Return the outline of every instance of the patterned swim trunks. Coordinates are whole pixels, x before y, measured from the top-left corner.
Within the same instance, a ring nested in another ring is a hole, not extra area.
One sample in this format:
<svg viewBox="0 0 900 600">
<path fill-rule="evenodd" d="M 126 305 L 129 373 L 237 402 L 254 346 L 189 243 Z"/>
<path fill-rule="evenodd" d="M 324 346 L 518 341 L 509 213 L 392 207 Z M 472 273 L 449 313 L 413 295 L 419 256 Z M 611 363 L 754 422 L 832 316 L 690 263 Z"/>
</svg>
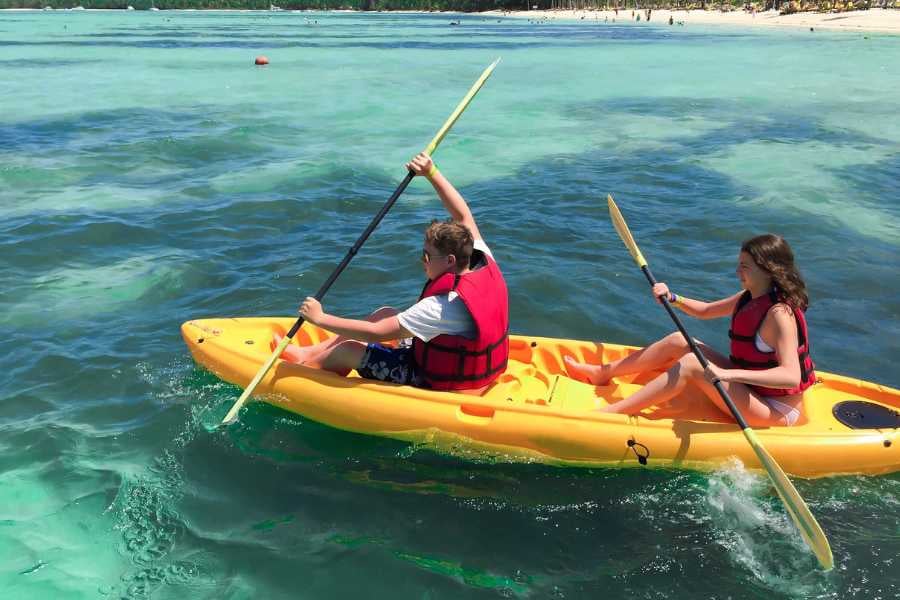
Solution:
<svg viewBox="0 0 900 600">
<path fill-rule="evenodd" d="M 403 346 L 396 348 L 390 348 L 374 342 L 367 345 L 365 354 L 357 371 L 361 377 L 370 379 L 420 387 L 425 387 L 423 381 L 417 372 L 413 363 L 412 347 L 408 346 Z"/>
</svg>

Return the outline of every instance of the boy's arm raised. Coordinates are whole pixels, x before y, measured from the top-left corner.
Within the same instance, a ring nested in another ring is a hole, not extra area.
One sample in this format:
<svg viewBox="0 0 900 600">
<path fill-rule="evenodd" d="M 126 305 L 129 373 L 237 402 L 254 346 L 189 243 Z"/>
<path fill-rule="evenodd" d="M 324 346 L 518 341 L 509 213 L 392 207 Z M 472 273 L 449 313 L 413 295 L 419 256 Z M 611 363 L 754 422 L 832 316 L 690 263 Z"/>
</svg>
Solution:
<svg viewBox="0 0 900 600">
<path fill-rule="evenodd" d="M 474 218 L 464 198 L 435 166 L 430 156 L 424 153 L 420 153 L 407 165 L 408 169 L 417 175 L 425 176 L 432 184 L 447 211 L 452 219 L 467 227 L 475 240 L 482 239 Z"/>
</svg>

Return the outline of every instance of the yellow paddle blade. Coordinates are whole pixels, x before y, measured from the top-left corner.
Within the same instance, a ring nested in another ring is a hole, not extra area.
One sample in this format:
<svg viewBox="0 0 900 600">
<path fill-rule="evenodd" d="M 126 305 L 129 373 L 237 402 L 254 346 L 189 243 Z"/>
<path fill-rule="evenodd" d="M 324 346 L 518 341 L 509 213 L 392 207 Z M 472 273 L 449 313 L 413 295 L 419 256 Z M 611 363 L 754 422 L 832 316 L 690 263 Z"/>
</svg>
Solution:
<svg viewBox="0 0 900 600">
<path fill-rule="evenodd" d="M 640 251 L 623 217 L 611 195 L 608 195 L 608 205 L 612 221 L 616 230 L 639 267 L 646 267 L 647 263 Z"/>
<path fill-rule="evenodd" d="M 224 418 L 221 424 L 225 425 L 235 421 L 239 411 L 274 363 L 280 356 L 292 339 L 285 335 L 279 344 L 268 359 L 256 374 L 251 382 L 244 391 L 238 400 L 229 411 Z"/>
<path fill-rule="evenodd" d="M 442 141 L 446 134 L 455 123 L 474 97 L 490 76 L 495 68 L 499 63 L 501 59 L 497 58 L 491 65 L 487 67 L 479 78 L 473 85 L 441 128 L 428 145 L 424 151 L 426 154 L 431 155 Z"/>
<path fill-rule="evenodd" d="M 774 458 L 770 455 L 758 440 L 754 430 L 749 427 L 743 430 L 744 434 L 770 478 L 789 515 L 799 530 L 805 542 L 815 555 L 824 571 L 830 571 L 833 567 L 833 555 L 828 541 L 819 524 L 798 492 Z"/>
</svg>

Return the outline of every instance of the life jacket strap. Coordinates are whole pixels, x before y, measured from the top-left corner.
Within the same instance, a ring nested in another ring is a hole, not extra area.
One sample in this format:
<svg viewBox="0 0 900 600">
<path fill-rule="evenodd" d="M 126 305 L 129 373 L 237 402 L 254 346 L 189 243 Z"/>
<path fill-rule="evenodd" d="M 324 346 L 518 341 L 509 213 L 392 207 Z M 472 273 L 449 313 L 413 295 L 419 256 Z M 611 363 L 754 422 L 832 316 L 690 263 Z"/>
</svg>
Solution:
<svg viewBox="0 0 900 600">
<path fill-rule="evenodd" d="M 778 367 L 779 363 L 775 360 L 761 361 L 753 361 L 746 359 L 736 357 L 730 354 L 729 359 L 735 366 L 753 369 L 764 369 Z"/>
</svg>

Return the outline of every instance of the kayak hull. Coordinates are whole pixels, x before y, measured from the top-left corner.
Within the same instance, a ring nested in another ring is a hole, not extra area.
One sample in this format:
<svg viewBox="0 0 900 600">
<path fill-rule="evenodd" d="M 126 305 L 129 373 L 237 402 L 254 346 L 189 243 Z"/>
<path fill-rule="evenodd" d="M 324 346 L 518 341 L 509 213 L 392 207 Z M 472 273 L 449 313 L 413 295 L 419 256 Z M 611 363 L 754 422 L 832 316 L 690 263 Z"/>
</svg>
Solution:
<svg viewBox="0 0 900 600">
<path fill-rule="evenodd" d="M 696 388 L 663 408 L 654 407 L 634 416 L 600 413 L 593 409 L 630 395 L 656 374 L 616 378 L 607 386 L 594 386 L 566 377 L 563 356 L 594 362 L 609 362 L 638 349 L 630 346 L 526 336 L 510 336 L 510 367 L 482 396 L 436 391 L 362 379 L 354 371 L 346 377 L 278 359 L 254 392 L 258 399 L 338 429 L 428 445 L 434 449 L 475 458 L 592 467 L 628 467 L 645 465 L 710 470 L 736 458 L 749 468 L 762 468 L 737 425 L 703 398 Z M 819 382 L 805 393 L 803 417 L 797 426 L 757 428 L 758 439 L 788 474 L 808 478 L 847 474 L 880 474 L 900 471 L 900 441 L 897 429 L 852 429 L 835 419 L 831 409 L 839 402 L 851 400 L 873 403 L 895 411 L 900 409 L 900 390 L 819 371 Z M 245 388 L 274 348 L 273 334 L 284 335 L 294 322 L 289 318 L 196 319 L 183 324 L 181 331 L 195 361 L 225 381 Z M 303 346 L 329 339 L 330 333 L 306 323 L 291 342 Z"/>
</svg>

